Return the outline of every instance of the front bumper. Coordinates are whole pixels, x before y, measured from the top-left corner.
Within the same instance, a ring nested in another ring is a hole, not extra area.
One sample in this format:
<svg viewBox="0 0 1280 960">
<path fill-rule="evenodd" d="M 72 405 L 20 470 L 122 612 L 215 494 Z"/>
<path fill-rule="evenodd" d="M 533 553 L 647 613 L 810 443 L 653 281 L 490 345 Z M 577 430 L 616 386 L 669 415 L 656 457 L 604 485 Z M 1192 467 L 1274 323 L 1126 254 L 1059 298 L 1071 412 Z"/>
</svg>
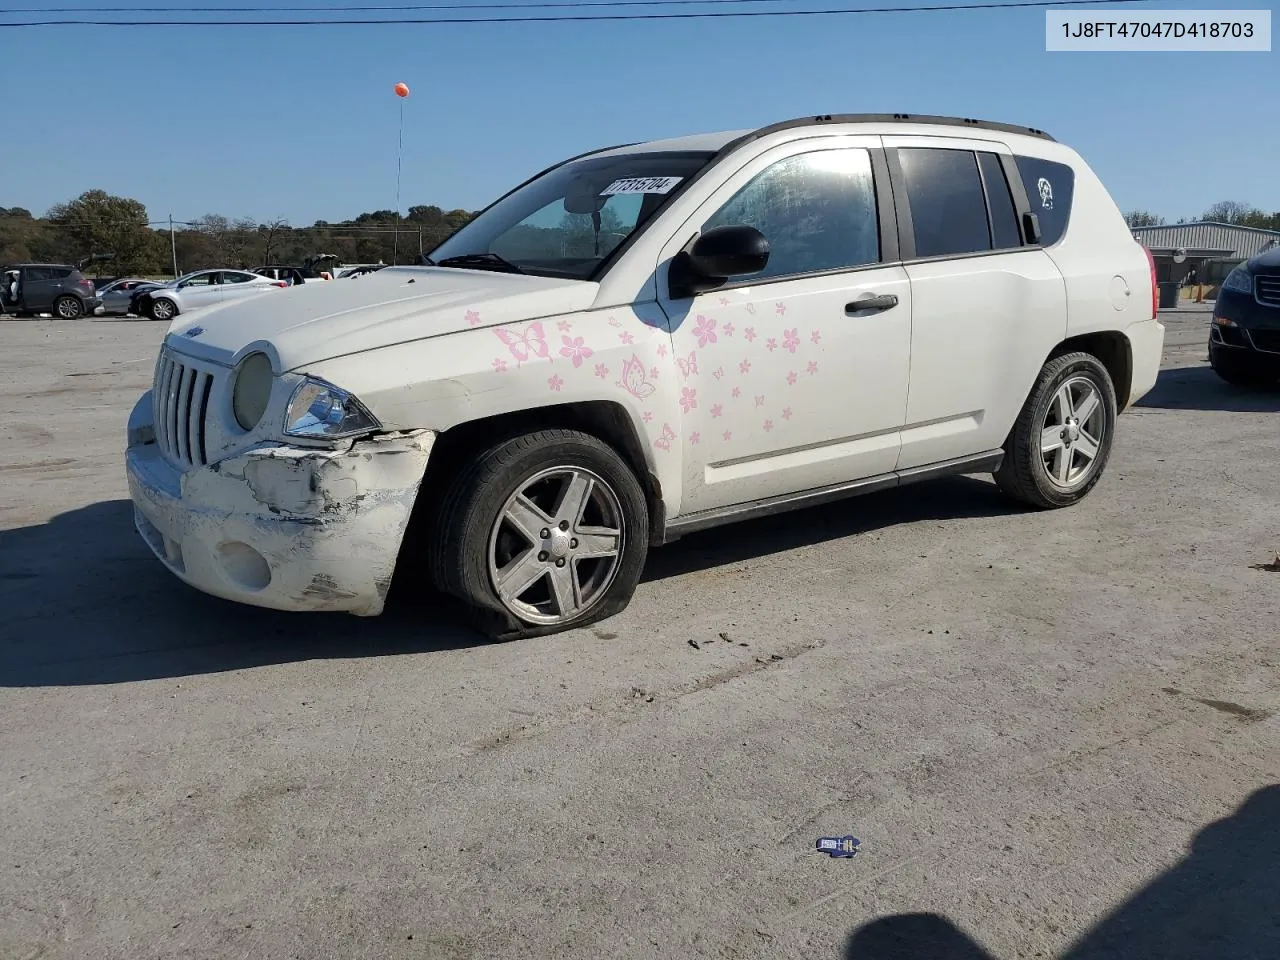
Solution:
<svg viewBox="0 0 1280 960">
<path fill-rule="evenodd" d="M 349 442 L 336 449 L 301 448 L 286 444 L 260 446 L 206 466 L 181 470 L 164 457 L 153 437 L 150 391 L 138 403 L 130 419 L 126 469 L 138 533 L 171 572 L 190 585 L 212 595 L 252 605 L 292 611 L 343 611 L 368 617 L 382 613 L 400 547 L 435 438 L 431 430 L 380 435 Z"/>
</svg>

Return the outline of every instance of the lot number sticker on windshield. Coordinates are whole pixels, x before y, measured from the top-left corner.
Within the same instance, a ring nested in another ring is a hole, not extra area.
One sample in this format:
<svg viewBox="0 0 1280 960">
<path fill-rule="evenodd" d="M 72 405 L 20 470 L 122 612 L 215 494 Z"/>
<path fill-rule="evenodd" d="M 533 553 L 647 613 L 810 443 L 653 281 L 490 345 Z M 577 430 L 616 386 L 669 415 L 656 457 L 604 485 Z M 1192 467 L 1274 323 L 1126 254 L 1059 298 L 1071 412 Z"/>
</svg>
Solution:
<svg viewBox="0 0 1280 960">
<path fill-rule="evenodd" d="M 601 192 L 602 196 L 626 194 L 665 194 L 669 192 L 681 181 L 681 177 L 653 177 L 651 178 L 639 178 L 621 179 L 614 182 Z"/>
</svg>

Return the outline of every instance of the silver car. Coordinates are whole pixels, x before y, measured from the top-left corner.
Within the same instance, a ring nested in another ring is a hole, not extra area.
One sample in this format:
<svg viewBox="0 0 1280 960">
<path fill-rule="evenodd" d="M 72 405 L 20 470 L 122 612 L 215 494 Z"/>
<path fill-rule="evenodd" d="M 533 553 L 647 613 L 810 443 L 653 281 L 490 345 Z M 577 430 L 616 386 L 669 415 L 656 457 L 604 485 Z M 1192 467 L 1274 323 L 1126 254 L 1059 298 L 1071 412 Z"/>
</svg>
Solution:
<svg viewBox="0 0 1280 960">
<path fill-rule="evenodd" d="M 159 287 L 163 283 L 135 278 L 122 278 L 111 282 L 96 291 L 103 302 L 95 313 L 106 315 L 116 315 L 123 316 L 128 314 L 133 295 L 138 292 Z"/>
<path fill-rule="evenodd" d="M 238 270 L 212 269 L 192 272 L 155 288 L 134 293 L 129 311 L 157 320 L 170 321 L 180 314 L 226 302 L 233 299 L 254 296 L 273 289 L 289 287 L 285 281 L 268 278 L 248 271 Z"/>
</svg>

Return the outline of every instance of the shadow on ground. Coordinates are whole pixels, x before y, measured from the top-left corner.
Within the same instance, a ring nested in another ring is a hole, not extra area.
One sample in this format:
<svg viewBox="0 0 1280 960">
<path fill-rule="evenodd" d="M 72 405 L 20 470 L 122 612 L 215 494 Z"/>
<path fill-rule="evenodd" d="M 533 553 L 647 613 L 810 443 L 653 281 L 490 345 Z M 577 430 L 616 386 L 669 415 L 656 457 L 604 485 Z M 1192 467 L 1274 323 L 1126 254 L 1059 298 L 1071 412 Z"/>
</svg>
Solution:
<svg viewBox="0 0 1280 960">
<path fill-rule="evenodd" d="M 1223 381 L 1207 365 L 1161 370 L 1154 388 L 1134 406 L 1141 408 L 1154 408 L 1235 412 L 1280 412 L 1280 386 L 1260 389 L 1234 386 Z"/>
<path fill-rule="evenodd" d="M 1132 896 L 1059 955 L 1061 960 L 1264 960 L 1280 956 L 1280 786 L 1275 784 L 1256 791 L 1228 818 L 1212 823 L 1195 836 L 1183 860 Z M 928 913 L 893 915 L 870 922 L 854 932 L 845 946 L 845 960 L 1002 960 L 944 917 Z M 1088 872 L 1091 866 L 1082 862 L 1080 871 Z"/>
<path fill-rule="evenodd" d="M 0 532 L 0 601 L 5 615 L 0 624 L 0 687 L 100 684 L 226 671 L 300 660 L 374 656 L 455 649 L 488 642 L 468 627 L 453 602 L 399 579 L 393 587 L 385 613 L 373 619 L 340 614 L 293 614 L 250 607 L 207 596 L 178 581 L 154 559 L 133 528 L 131 503 L 115 499 L 57 515 L 48 523 Z M 642 580 L 651 581 L 909 522 L 1002 514 L 1019 509 L 1001 498 L 990 481 L 958 477 L 700 533 L 652 552 Z"/>
</svg>

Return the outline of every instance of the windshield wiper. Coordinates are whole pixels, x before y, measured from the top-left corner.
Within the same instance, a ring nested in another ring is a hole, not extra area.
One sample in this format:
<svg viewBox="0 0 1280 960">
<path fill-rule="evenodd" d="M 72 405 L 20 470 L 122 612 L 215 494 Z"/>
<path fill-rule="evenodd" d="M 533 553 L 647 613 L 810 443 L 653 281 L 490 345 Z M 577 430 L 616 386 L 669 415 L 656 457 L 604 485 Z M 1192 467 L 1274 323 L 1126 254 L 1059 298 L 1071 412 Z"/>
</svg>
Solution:
<svg viewBox="0 0 1280 960">
<path fill-rule="evenodd" d="M 482 269 L 491 269 L 520 274 L 526 272 L 509 261 L 494 253 L 477 253 L 447 257 L 434 265 L 442 267 L 474 267 Z"/>
</svg>

